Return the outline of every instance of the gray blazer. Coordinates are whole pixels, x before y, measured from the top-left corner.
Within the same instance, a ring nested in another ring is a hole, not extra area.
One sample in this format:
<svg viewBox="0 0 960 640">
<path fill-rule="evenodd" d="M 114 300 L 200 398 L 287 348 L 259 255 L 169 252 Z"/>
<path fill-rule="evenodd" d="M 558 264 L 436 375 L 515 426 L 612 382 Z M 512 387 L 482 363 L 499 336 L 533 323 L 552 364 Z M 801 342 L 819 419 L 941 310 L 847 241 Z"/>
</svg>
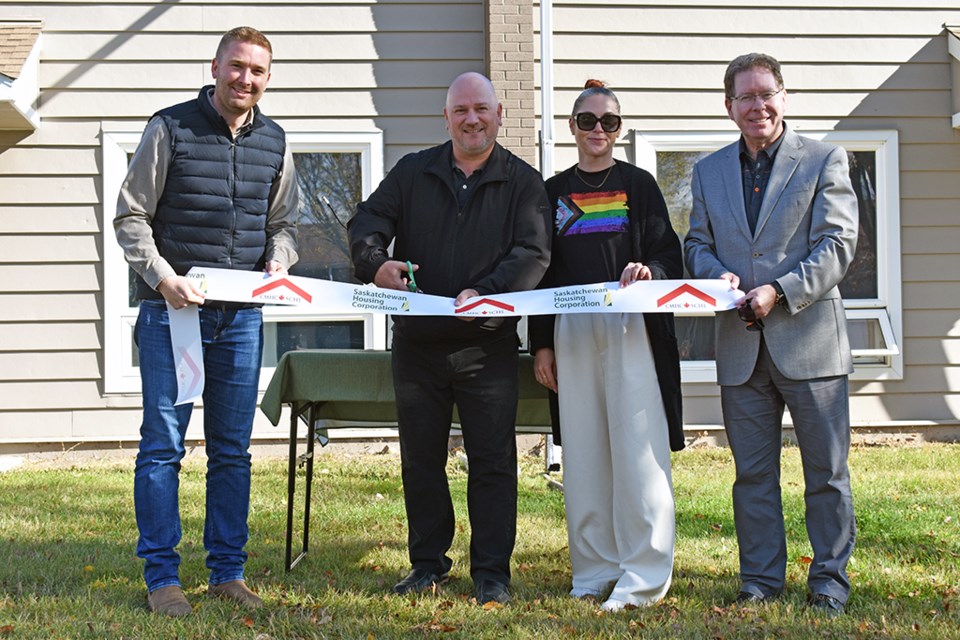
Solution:
<svg viewBox="0 0 960 640">
<path fill-rule="evenodd" d="M 787 307 L 776 306 L 764 322 L 765 345 L 780 372 L 789 379 L 800 380 L 848 374 L 853 371 L 844 310 L 838 287 L 854 256 L 858 231 L 858 203 L 850 181 L 846 151 L 841 148 L 800 136 L 787 128 L 774 162 L 754 235 L 749 232 L 743 195 L 738 141 L 697 162 L 692 175 L 693 204 L 689 232 L 684 241 L 686 267 L 693 278 L 713 279 L 728 271 L 740 276 L 740 289 L 745 292 L 776 280 L 784 291 Z M 715 321 L 718 381 L 722 385 L 737 385 L 748 381 L 757 360 L 761 333 L 746 331 L 735 310 L 719 313 Z"/>
</svg>

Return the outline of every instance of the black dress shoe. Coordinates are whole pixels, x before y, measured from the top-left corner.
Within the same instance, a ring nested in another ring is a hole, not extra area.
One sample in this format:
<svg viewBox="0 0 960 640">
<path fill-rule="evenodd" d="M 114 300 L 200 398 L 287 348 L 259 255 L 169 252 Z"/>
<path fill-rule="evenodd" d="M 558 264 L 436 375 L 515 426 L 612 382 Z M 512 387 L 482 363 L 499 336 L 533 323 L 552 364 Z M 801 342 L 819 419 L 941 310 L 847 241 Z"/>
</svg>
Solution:
<svg viewBox="0 0 960 640">
<path fill-rule="evenodd" d="M 832 617 L 838 616 L 844 614 L 844 604 L 837 599 L 826 594 L 819 593 L 812 596 L 810 603 L 810 607 L 825 615 Z"/>
<path fill-rule="evenodd" d="M 505 604 L 509 602 L 511 598 L 506 584 L 492 579 L 482 579 L 476 582 L 476 596 L 478 603 L 482 605 L 491 602 L 496 602 L 501 604 Z"/>
<path fill-rule="evenodd" d="M 775 595 L 765 596 L 765 595 L 744 591 L 740 591 L 731 604 L 734 605 L 750 605 L 763 604 L 774 600 L 778 597 Z"/>
<path fill-rule="evenodd" d="M 430 571 L 431 570 L 414 568 L 409 574 L 392 588 L 393 593 L 401 595 L 409 593 L 418 593 L 432 589 L 444 583 L 448 580 L 448 574 L 439 575 Z"/>
</svg>

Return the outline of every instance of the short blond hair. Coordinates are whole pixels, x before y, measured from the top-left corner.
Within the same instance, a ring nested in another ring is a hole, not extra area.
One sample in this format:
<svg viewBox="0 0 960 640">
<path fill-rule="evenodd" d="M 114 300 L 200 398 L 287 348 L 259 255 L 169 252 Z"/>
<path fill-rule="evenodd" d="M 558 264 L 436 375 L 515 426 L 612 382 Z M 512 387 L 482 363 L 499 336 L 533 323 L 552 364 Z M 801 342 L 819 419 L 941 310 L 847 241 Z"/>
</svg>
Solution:
<svg viewBox="0 0 960 640">
<path fill-rule="evenodd" d="M 271 59 L 273 54 L 271 43 L 263 33 L 258 30 L 251 27 L 243 26 L 231 29 L 223 35 L 219 43 L 216 53 L 216 57 L 218 61 L 223 53 L 230 44 L 237 41 L 259 46 L 265 49 L 270 53 Z"/>
</svg>

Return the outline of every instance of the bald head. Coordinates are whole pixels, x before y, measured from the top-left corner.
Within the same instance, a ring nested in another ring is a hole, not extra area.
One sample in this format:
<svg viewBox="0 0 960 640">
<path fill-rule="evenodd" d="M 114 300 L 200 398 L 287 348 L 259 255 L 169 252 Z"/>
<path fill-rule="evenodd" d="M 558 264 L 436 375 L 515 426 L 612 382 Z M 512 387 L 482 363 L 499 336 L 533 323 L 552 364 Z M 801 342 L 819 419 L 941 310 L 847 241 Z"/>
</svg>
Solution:
<svg viewBox="0 0 960 640">
<path fill-rule="evenodd" d="M 453 144 L 454 159 L 462 169 L 474 169 L 482 165 L 492 152 L 502 120 L 502 106 L 497 99 L 496 92 L 490 80 L 481 74 L 469 71 L 457 77 L 449 87 L 444 112 L 445 122 Z"/>
<path fill-rule="evenodd" d="M 476 72 L 466 72 L 456 77 L 448 89 L 446 100 L 446 108 L 449 110 L 453 104 L 451 100 L 456 101 L 461 94 L 468 92 L 474 96 L 481 95 L 485 97 L 486 101 L 493 105 L 498 104 L 496 91 L 491 81 L 485 76 Z"/>
</svg>

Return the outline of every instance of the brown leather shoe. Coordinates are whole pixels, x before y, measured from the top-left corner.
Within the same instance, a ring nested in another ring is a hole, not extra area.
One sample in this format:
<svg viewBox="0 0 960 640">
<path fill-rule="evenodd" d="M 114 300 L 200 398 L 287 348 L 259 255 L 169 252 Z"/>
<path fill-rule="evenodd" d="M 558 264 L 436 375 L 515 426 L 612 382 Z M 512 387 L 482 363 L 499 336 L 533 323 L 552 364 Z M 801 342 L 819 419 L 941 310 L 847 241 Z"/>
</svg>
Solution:
<svg viewBox="0 0 960 640">
<path fill-rule="evenodd" d="M 192 611 L 191 606 L 185 597 L 180 586 L 175 585 L 158 588 L 152 592 L 148 593 L 147 598 L 148 607 L 152 612 L 172 617 L 183 617 L 189 615 Z"/>
<path fill-rule="evenodd" d="M 258 609 L 264 605 L 262 599 L 246 586 L 244 580 L 236 580 L 216 585 L 208 585 L 208 592 L 209 595 L 234 602 L 243 606 L 249 609 Z"/>
</svg>

